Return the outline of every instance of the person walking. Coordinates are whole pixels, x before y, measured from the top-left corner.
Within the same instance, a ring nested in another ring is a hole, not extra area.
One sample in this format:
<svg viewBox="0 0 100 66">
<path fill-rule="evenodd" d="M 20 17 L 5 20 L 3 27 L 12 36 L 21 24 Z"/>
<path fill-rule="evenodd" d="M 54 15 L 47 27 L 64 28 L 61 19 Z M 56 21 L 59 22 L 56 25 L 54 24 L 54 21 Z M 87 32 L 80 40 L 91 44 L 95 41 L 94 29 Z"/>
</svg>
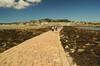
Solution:
<svg viewBox="0 0 100 66">
<path fill-rule="evenodd" d="M 58 26 L 55 26 L 55 31 L 59 30 L 58 29 Z"/>
<path fill-rule="evenodd" d="M 54 32 L 54 28 L 55 29 L 53 25 L 51 28 L 52 32 Z"/>
</svg>

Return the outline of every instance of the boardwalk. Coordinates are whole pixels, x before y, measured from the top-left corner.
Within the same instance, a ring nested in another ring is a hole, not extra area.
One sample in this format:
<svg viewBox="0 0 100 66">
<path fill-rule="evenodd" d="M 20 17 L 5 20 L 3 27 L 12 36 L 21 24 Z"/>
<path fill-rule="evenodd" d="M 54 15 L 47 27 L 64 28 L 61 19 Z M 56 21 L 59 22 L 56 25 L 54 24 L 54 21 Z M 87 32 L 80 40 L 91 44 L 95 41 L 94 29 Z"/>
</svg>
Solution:
<svg viewBox="0 0 100 66">
<path fill-rule="evenodd" d="M 69 66 L 69 64 L 67 60 L 63 49 L 61 45 L 59 35 L 59 30 L 58 32 L 54 32 L 48 31 L 50 32 L 47 32 L 36 37 L 28 40 L 22 43 L 21 44 L 10 49 L 1 54 L 0 55 L 0 66 Z"/>
</svg>

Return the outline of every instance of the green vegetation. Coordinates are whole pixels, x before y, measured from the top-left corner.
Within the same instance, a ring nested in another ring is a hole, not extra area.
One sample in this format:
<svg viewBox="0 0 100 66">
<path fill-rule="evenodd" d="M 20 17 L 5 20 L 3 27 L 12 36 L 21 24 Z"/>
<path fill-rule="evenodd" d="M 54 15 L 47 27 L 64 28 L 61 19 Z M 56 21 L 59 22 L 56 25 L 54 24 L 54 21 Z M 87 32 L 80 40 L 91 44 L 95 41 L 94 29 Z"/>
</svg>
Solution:
<svg viewBox="0 0 100 66">
<path fill-rule="evenodd" d="M 95 25 L 100 25 L 100 23 L 92 23 Z"/>
<path fill-rule="evenodd" d="M 43 22 L 70 22 L 70 20 L 66 19 L 51 19 L 47 18 L 45 19 L 41 19 L 38 21 Z"/>
<path fill-rule="evenodd" d="M 75 62 L 78 64 L 76 65 L 83 66 L 100 66 L 100 31 L 89 30 L 76 28 L 74 27 L 69 27 L 71 26 L 67 27 L 64 27 L 60 33 L 62 45 L 64 47 L 65 51 L 65 52 L 69 52 L 71 57 L 73 58 L 73 62 Z"/>
<path fill-rule="evenodd" d="M 33 26 L 37 26 L 36 22 L 37 23 L 48 22 L 72 22 L 70 20 L 66 19 L 54 19 L 44 18 L 46 19 L 33 20 L 26 22 L 20 22 L 8 23 L 0 23 L 0 25 L 28 25 Z"/>
<path fill-rule="evenodd" d="M 47 31 L 51 28 L 47 27 L 46 28 L 32 29 L 1 29 L 0 32 L 0 53 L 8 49 L 21 43 L 24 42 L 24 41 L 36 36 L 41 34 L 42 33 Z"/>
</svg>

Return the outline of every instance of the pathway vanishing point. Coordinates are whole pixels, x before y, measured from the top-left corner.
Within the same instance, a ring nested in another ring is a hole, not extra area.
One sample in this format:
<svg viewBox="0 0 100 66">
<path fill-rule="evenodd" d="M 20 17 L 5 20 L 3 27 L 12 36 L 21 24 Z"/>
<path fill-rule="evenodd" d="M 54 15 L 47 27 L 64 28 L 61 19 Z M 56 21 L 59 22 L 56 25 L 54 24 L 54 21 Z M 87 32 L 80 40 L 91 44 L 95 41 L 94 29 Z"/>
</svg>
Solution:
<svg viewBox="0 0 100 66">
<path fill-rule="evenodd" d="M 49 31 L 38 36 L 30 39 L 24 42 L 19 45 L 7 50 L 7 51 L 4 52 L 0 54 L 0 66 L 70 66 L 67 59 L 66 60 L 66 56 L 63 48 L 60 42 L 59 32 L 60 30 L 57 32 L 55 32 Z"/>
</svg>

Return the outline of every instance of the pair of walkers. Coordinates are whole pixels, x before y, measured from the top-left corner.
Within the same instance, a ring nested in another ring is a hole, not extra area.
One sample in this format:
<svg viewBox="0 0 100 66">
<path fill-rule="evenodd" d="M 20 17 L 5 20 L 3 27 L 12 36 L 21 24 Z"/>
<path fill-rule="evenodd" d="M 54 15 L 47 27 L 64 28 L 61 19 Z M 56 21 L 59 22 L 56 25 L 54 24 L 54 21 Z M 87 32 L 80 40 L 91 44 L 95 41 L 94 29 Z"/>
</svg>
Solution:
<svg viewBox="0 0 100 66">
<path fill-rule="evenodd" d="M 52 26 L 51 29 L 53 31 L 57 31 L 58 29 L 58 27 L 56 26 Z"/>
</svg>

